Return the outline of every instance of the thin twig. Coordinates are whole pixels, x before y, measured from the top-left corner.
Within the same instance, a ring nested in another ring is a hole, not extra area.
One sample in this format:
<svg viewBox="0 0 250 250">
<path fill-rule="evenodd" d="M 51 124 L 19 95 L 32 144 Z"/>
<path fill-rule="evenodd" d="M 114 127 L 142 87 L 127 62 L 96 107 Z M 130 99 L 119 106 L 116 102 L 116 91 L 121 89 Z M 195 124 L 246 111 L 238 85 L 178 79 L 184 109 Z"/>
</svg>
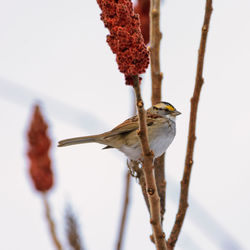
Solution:
<svg viewBox="0 0 250 250">
<path fill-rule="evenodd" d="M 56 234 L 55 225 L 55 224 L 52 218 L 49 203 L 47 197 L 47 195 L 44 191 L 42 194 L 43 202 L 45 210 L 46 218 L 49 225 L 50 233 L 53 241 L 57 250 L 61 250 L 63 249 L 61 244 Z"/>
<path fill-rule="evenodd" d="M 84 250 L 82 239 L 80 236 L 80 232 L 78 222 L 76 217 L 71 207 L 68 205 L 65 212 L 65 229 L 68 242 L 71 247 L 72 250 Z"/>
<path fill-rule="evenodd" d="M 119 250 L 120 250 L 122 245 L 124 232 L 125 224 L 127 216 L 128 207 L 129 203 L 129 197 L 131 180 L 130 176 L 130 172 L 128 171 L 127 170 L 126 176 L 126 180 L 125 193 L 124 197 L 125 197 L 123 204 L 122 216 L 120 226 L 118 239 L 117 241 L 117 245 L 116 249 Z"/>
<path fill-rule="evenodd" d="M 178 212 L 176 216 L 176 220 L 167 243 L 169 249 L 173 249 L 178 238 L 185 216 L 188 205 L 188 194 L 190 179 L 191 172 L 193 163 L 193 158 L 194 146 L 196 137 L 195 135 L 197 112 L 198 106 L 201 89 L 204 81 L 203 76 L 203 69 L 206 44 L 212 10 L 212 0 L 206 0 L 206 6 L 205 13 L 201 36 L 200 45 L 198 55 L 198 59 L 196 76 L 195 85 L 193 96 L 191 99 L 191 108 L 189 126 L 189 130 L 187 148 L 183 177 L 181 183 L 181 189 Z"/>
<path fill-rule="evenodd" d="M 161 211 L 161 223 L 163 223 L 164 216 L 165 212 L 166 191 L 166 187 L 165 170 L 165 154 L 163 154 L 163 155 L 155 159 L 154 163 L 155 167 L 155 176 L 157 188 L 160 197 Z"/>
<path fill-rule="evenodd" d="M 155 245 L 158 250 L 162 250 L 166 249 L 165 233 L 163 231 L 161 226 L 160 211 L 160 198 L 158 194 L 157 188 L 154 175 L 153 157 L 153 153 L 150 149 L 148 141 L 146 121 L 146 114 L 141 96 L 139 81 L 138 76 L 134 76 L 134 89 L 136 97 L 136 103 L 138 112 L 139 122 L 139 126 L 138 135 L 140 139 L 143 155 L 143 169 L 145 177 L 146 183 L 146 188 L 149 202 L 150 206 L 150 215 L 151 217 L 150 222 L 152 227 Z"/>
<path fill-rule="evenodd" d="M 151 67 L 152 89 L 152 94 L 151 101 L 152 99 L 152 104 L 155 104 L 161 101 L 161 84 L 163 76 L 163 75 L 160 70 L 160 42 L 162 35 L 160 31 L 160 0 L 151 0 L 150 9 L 150 63 Z"/>
<path fill-rule="evenodd" d="M 148 197 L 146 189 L 146 183 L 144 174 L 143 169 L 139 167 L 139 162 L 130 160 L 129 164 L 128 165 L 130 173 L 130 174 L 138 180 L 141 187 L 141 188 L 144 198 L 149 214 L 150 212 L 150 208 L 149 204 Z"/>
<path fill-rule="evenodd" d="M 160 43 L 162 36 L 160 29 L 160 0 L 151 0 L 150 17 L 150 62 L 151 68 L 152 90 L 152 98 L 151 96 L 152 105 L 159 103 L 161 100 L 161 90 L 163 74 L 160 70 Z M 165 166 L 164 162 L 165 154 L 157 158 L 154 163 L 155 167 L 155 175 L 158 192 L 160 197 L 161 209 L 161 222 L 162 224 L 165 211 L 165 203 L 166 189 L 165 170 Z"/>
</svg>

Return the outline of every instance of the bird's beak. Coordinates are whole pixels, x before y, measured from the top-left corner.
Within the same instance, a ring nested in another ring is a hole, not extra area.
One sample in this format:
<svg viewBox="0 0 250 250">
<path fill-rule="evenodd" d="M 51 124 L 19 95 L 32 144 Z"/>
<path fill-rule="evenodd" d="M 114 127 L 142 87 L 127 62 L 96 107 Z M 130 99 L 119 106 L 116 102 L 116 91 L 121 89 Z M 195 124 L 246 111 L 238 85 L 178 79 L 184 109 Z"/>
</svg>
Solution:
<svg viewBox="0 0 250 250">
<path fill-rule="evenodd" d="M 176 116 L 180 115 L 182 113 L 176 110 L 172 112 L 171 111 L 171 115 Z"/>
</svg>

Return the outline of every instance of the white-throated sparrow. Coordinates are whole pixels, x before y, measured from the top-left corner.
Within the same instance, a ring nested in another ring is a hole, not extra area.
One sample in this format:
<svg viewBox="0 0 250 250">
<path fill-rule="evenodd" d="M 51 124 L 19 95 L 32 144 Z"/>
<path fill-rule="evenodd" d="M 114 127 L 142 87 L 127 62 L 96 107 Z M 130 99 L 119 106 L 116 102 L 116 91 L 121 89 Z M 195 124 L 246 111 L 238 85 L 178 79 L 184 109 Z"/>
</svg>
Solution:
<svg viewBox="0 0 250 250">
<path fill-rule="evenodd" d="M 86 143 L 94 142 L 106 145 L 104 149 L 111 148 L 115 148 L 122 152 L 131 160 L 137 161 L 141 160 L 142 156 L 141 147 L 138 135 L 137 134 L 137 129 L 139 128 L 138 117 L 134 116 L 126 120 L 122 123 L 111 130 L 107 132 L 100 134 L 96 135 L 72 138 L 60 141 L 59 141 L 58 145 L 59 147 L 72 145 Z M 181 113 L 174 108 L 170 103 L 164 102 L 160 102 L 147 110 L 147 122 L 148 136 L 149 144 L 151 149 L 154 153 L 154 158 L 161 156 L 166 150 L 174 139 L 176 132 L 175 117 Z"/>
</svg>

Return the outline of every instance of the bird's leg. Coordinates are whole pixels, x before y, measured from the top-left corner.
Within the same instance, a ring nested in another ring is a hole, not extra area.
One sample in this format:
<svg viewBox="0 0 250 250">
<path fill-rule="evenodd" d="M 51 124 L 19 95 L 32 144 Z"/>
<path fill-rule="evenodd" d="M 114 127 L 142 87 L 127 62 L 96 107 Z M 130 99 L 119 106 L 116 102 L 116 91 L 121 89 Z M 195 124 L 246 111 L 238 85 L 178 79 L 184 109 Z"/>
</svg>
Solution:
<svg viewBox="0 0 250 250">
<path fill-rule="evenodd" d="M 127 161 L 127 165 L 129 169 L 130 173 L 132 177 L 140 178 L 141 172 L 142 171 L 139 166 L 139 162 L 131 160 L 128 159 Z"/>
</svg>

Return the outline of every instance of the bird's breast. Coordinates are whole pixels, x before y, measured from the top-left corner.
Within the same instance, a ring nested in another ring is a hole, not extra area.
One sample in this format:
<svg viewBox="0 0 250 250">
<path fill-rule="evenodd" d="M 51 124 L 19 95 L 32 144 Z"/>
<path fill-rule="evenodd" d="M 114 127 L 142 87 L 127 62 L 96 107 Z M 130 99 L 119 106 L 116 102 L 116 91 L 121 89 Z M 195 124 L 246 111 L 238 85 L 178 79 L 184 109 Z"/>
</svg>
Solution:
<svg viewBox="0 0 250 250">
<path fill-rule="evenodd" d="M 150 147 L 151 149 L 154 153 L 154 155 L 156 158 L 162 155 L 167 149 L 172 142 L 175 136 L 176 132 L 174 123 L 169 123 L 171 124 L 167 124 L 157 130 L 152 137 L 150 141 Z"/>
<path fill-rule="evenodd" d="M 148 127 L 148 132 L 150 148 L 154 153 L 155 158 L 161 156 L 167 149 L 172 142 L 175 136 L 176 131 L 175 130 L 175 123 L 171 121 L 168 122 L 170 123 L 163 124 L 165 125 L 159 127 L 155 127 L 154 125 Z M 128 141 L 119 148 L 117 149 L 119 150 L 125 154 L 129 159 L 137 161 L 142 158 L 141 146 L 139 141 L 139 137 L 138 136 L 136 140 Z"/>
</svg>

